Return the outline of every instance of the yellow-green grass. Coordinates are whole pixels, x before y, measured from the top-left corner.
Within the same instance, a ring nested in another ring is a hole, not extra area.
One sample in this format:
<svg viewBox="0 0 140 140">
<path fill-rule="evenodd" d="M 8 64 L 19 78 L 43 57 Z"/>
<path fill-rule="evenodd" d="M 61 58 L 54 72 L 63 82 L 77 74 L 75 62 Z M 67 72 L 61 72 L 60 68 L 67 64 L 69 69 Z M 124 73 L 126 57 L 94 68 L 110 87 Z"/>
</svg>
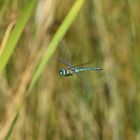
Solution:
<svg viewBox="0 0 140 140">
<path fill-rule="evenodd" d="M 22 84 L 26 87 L 22 98 L 30 92 L 31 93 L 24 101 L 24 106 L 18 106 L 21 104 L 14 104 L 16 112 L 20 108 L 20 115 L 14 119 L 12 124 L 8 127 L 7 136 L 5 139 L 44 139 L 56 139 L 60 140 L 67 139 L 93 139 L 97 140 L 101 139 L 108 140 L 108 139 L 115 140 L 125 139 L 130 140 L 140 140 L 140 112 L 140 98 L 139 94 L 140 88 L 140 83 L 139 79 L 140 75 L 139 60 L 140 51 L 139 44 L 140 46 L 139 37 L 140 31 L 139 6 L 140 2 L 137 0 L 131 2 L 130 0 L 123 1 L 119 0 L 117 1 L 85 0 L 81 10 L 81 8 L 76 8 L 72 17 L 70 16 L 71 21 L 65 22 L 66 13 L 70 14 L 72 5 L 83 1 L 61 0 L 63 1 L 55 0 L 55 9 L 54 18 L 50 28 L 46 32 L 43 38 L 42 42 L 50 38 L 46 44 L 46 48 L 42 45 L 36 47 L 45 50 L 35 67 L 34 71 L 30 73 L 31 83 L 29 80 L 29 84 L 24 84 L 20 82 L 20 79 L 24 78 L 24 72 L 28 70 L 26 66 L 30 64 L 27 61 L 26 56 L 31 53 L 34 48 L 31 43 L 34 38 L 34 34 L 36 30 L 32 19 L 29 21 L 20 39 L 17 46 L 12 53 L 11 59 L 9 60 L 7 65 L 3 70 L 0 81 L 0 132 L 3 132 L 2 122 L 4 125 L 14 116 L 6 117 L 7 109 L 11 109 L 9 102 L 13 100 L 17 93 L 18 89 Z M 76 65 L 93 59 L 93 63 L 86 66 L 101 66 L 104 70 L 101 72 L 83 72 L 78 74 L 82 82 L 75 76 L 64 78 L 60 77 L 58 71 L 64 66 L 55 59 L 58 56 L 64 59 L 63 54 L 67 56 L 71 55 L 72 62 Z M 20 14 L 22 10 L 15 6 L 18 2 L 15 1 L 8 4 L 3 3 L 4 6 L 7 5 L 8 9 L 16 9 Z M 64 52 L 56 47 L 58 43 L 62 39 L 65 41 L 66 45 L 61 47 L 64 48 Z M 6 28 L 8 25 L 0 22 L 0 26 Z M 18 7 L 24 7 L 25 1 Z M 9 19 L 5 16 L 2 20 L 4 21 Z M 2 29 L 0 34 L 2 37 L 4 29 Z M 67 48 L 69 55 L 65 50 Z M 6 12 L 1 12 L 5 15 Z M 79 14 L 77 15 L 78 10 Z"/>
</svg>

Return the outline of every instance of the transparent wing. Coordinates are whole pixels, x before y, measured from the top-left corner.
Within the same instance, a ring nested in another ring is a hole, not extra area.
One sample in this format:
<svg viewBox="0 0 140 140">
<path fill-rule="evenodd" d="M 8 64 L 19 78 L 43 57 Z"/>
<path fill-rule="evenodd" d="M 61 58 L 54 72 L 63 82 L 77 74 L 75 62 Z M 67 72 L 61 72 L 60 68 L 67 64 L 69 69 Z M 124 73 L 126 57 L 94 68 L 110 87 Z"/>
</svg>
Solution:
<svg viewBox="0 0 140 140">
<path fill-rule="evenodd" d="M 77 65 L 72 64 L 71 59 L 71 55 L 72 57 L 70 50 L 68 46 L 64 40 L 62 40 L 59 44 L 60 51 L 61 53 L 61 57 L 57 57 L 57 60 L 63 64 L 67 67 L 74 67 L 83 66 L 93 63 L 93 60 L 88 61 L 81 64 L 77 64 Z"/>
<path fill-rule="evenodd" d="M 71 60 L 71 54 L 70 50 L 68 46 L 64 40 L 63 40 L 59 43 L 60 53 L 61 57 L 57 57 L 58 60 L 67 67 L 71 67 L 72 66 L 71 63 L 72 65 Z"/>
</svg>

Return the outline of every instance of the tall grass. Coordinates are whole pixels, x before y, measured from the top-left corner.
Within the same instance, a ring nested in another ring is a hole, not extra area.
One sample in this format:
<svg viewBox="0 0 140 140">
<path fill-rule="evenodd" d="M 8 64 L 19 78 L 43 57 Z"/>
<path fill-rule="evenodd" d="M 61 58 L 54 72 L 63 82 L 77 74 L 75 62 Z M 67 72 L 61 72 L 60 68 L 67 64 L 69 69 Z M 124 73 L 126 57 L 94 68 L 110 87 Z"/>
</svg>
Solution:
<svg viewBox="0 0 140 140">
<path fill-rule="evenodd" d="M 67 1 L 63 0 L 61 1 L 54 0 L 54 2 L 47 10 L 46 19 L 42 25 L 48 25 L 39 27 L 35 25 L 33 14 L 31 18 L 31 12 L 35 3 L 30 1 L 33 5 L 27 10 L 18 9 L 28 1 L 19 2 L 17 1 L 11 2 L 7 1 L 2 3 L 2 15 L 6 15 L 14 9 L 16 12 L 20 13 L 14 28 L 9 31 L 9 37 L 0 58 L 0 125 L 0 139 L 27 139 L 31 140 L 44 139 L 69 139 L 73 139 L 118 140 L 122 139 L 133 140 L 140 140 L 140 113 L 139 78 L 140 74 L 139 63 L 139 57 L 140 53 L 139 44 L 140 23 L 139 16 L 139 0 L 132 1 L 128 0 L 124 1 L 119 0 L 117 1 L 87 0 Z M 79 79 L 74 76 L 63 78 L 59 76 L 58 71 L 64 66 L 55 59 L 60 56 L 64 61 L 64 56 L 68 57 L 70 53 L 72 63 L 76 65 L 91 60 L 94 62 L 86 66 L 101 66 L 104 70 L 101 72 L 83 72 L 78 74 Z M 3 41 L 5 36 L 3 31 L 9 28 L 9 16 L 1 17 L 0 27 L 4 27 L 0 34 Z M 61 40 L 65 41 L 65 46 L 59 46 L 63 49 L 56 48 Z M 49 22 L 49 16 L 53 14 L 52 22 Z M 7 5 L 7 10 L 4 6 Z M 12 36 L 14 33 L 14 39 Z M 26 16 L 26 18 L 21 18 Z"/>
<path fill-rule="evenodd" d="M 64 21 L 60 27 L 58 31 L 51 42 L 50 45 L 47 50 L 45 54 L 39 63 L 39 64 L 37 67 L 37 69 L 33 75 L 32 81 L 30 87 L 29 85 L 29 89 L 27 92 L 29 93 L 30 91 L 33 87 L 36 81 L 41 74 L 43 70 L 43 69 L 47 63 L 49 59 L 53 54 L 58 44 L 58 43 L 62 38 L 66 32 L 76 16 L 80 9 L 84 1 L 83 0 L 79 1 L 81 0 L 77 1 L 73 7 Z M 9 37 L 9 40 L 7 40 L 7 43 L 5 47 L 1 52 L 1 58 L 0 56 L 1 63 L 0 68 L 1 72 L 7 63 L 10 57 L 13 52 L 18 40 L 19 40 L 21 34 L 27 21 L 30 16 L 31 12 L 34 7 L 36 3 L 36 2 L 31 1 L 31 2 L 23 11 L 23 13 L 17 23 L 15 28 L 14 29 L 11 33 Z M 24 97 L 21 96 L 22 99 L 19 100 L 23 103 L 17 107 L 19 108 L 16 113 L 11 126 L 9 126 L 9 130 L 7 133 L 5 138 L 6 140 L 9 139 L 9 138 L 14 127 L 13 127 L 16 123 L 16 119 L 18 115 L 20 110 L 21 110 L 24 103 Z M 21 94 L 20 92 L 24 92 L 25 91 L 19 88 L 19 93 L 18 91 L 17 94 Z M 26 76 L 26 71 L 25 74 Z M 8 129 L 7 127 L 6 129 Z M 30 70 L 30 67 L 29 68 Z M 23 79 L 24 81 L 24 78 Z"/>
<path fill-rule="evenodd" d="M 16 25 L 10 34 L 10 36 L 9 36 L 4 48 L 0 54 L 0 72 L 1 74 L 3 70 L 6 64 L 7 64 L 10 57 L 11 56 L 18 41 L 19 40 L 22 33 L 28 20 L 31 15 L 33 9 L 34 9 L 36 2 L 37 1 L 29 1 L 31 2 L 27 4 L 27 5 L 22 12 L 22 13 L 16 24 Z"/>
</svg>

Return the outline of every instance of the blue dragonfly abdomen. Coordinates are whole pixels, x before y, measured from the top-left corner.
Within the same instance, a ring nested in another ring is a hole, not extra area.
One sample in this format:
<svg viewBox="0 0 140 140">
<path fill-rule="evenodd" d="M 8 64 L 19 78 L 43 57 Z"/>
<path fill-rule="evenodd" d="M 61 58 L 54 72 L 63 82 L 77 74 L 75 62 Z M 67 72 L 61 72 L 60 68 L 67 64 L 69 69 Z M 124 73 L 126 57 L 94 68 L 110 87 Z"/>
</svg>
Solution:
<svg viewBox="0 0 140 140">
<path fill-rule="evenodd" d="M 76 73 L 84 71 L 99 71 L 103 69 L 99 67 L 82 67 L 80 68 L 73 68 L 73 71 Z"/>
</svg>

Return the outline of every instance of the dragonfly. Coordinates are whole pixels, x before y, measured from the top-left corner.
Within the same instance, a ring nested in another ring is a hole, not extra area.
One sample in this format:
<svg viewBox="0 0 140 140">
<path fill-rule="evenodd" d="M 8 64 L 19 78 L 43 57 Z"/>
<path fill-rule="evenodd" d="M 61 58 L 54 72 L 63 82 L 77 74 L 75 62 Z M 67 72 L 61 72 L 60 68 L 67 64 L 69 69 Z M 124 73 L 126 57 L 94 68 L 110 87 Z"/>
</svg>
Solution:
<svg viewBox="0 0 140 140">
<path fill-rule="evenodd" d="M 64 77 L 73 76 L 71 75 L 76 74 L 80 72 L 87 71 L 99 71 L 104 70 L 102 68 L 98 67 L 68 67 L 60 69 L 59 74 L 61 77 Z"/>
<path fill-rule="evenodd" d="M 78 65 L 76 66 L 72 66 L 72 65 L 68 63 L 66 64 L 67 63 L 63 61 L 59 58 L 58 57 L 59 61 L 62 61 L 60 62 L 64 64 L 68 66 L 59 70 L 59 75 L 62 77 L 66 77 L 71 76 L 78 73 L 85 71 L 100 71 L 104 69 L 100 67 L 78 67 Z M 87 63 L 80 64 L 83 65 L 87 64 L 90 62 L 85 62 Z"/>
<path fill-rule="evenodd" d="M 90 63 L 91 61 L 78 65 L 74 66 L 69 63 L 68 64 L 68 60 L 66 61 L 63 60 L 59 58 L 57 58 L 60 62 L 66 66 L 66 67 L 59 70 L 59 75 L 62 77 L 68 77 L 81 72 L 88 71 L 100 71 L 104 69 L 100 67 L 79 67 L 79 66 L 85 65 Z M 64 43 L 66 42 L 62 42 L 64 44 L 62 45 L 66 45 Z"/>
</svg>

